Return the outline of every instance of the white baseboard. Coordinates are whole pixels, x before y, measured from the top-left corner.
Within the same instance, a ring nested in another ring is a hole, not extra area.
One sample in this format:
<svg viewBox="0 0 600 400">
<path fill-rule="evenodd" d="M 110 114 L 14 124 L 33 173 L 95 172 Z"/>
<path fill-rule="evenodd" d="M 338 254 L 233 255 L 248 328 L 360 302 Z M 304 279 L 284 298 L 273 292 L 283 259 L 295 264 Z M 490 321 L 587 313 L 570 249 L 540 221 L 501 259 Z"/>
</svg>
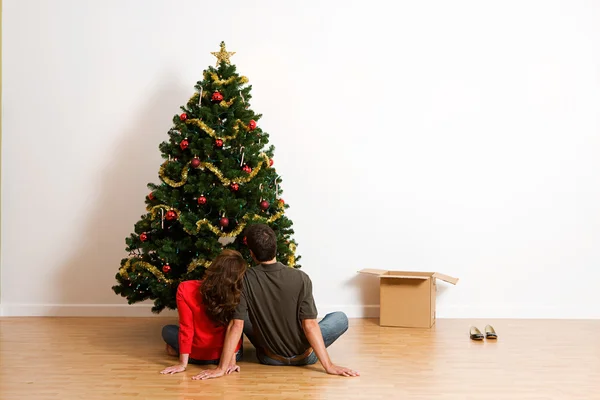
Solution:
<svg viewBox="0 0 600 400">
<path fill-rule="evenodd" d="M 0 316 L 9 317 L 177 317 L 177 312 L 172 310 L 165 310 L 159 314 L 155 314 L 151 312 L 152 305 L 148 304 L 137 304 L 133 305 L 121 304 L 0 304 Z M 330 306 L 318 307 L 320 318 L 331 312 L 338 311 L 345 312 L 349 318 L 379 318 L 379 305 L 369 305 L 365 306 Z"/>
<path fill-rule="evenodd" d="M 155 314 L 151 312 L 152 305 L 142 304 L 129 305 L 125 304 L 0 304 L 0 316 L 9 317 L 113 317 L 177 317 L 177 312 L 172 310 L 165 310 L 159 314 Z"/>
<path fill-rule="evenodd" d="M 151 313 L 151 304 L 138 304 L 134 305 L 120 304 L 6 304 L 0 304 L 0 316 L 9 317 L 33 317 L 37 316 L 56 317 L 177 317 L 177 312 L 172 310 L 166 310 L 158 314 Z M 509 305 L 492 307 L 482 306 L 450 306 L 438 307 L 437 319 L 452 318 L 460 319 L 465 318 L 476 318 L 501 319 L 507 318 L 518 319 L 600 319 L 600 310 L 575 306 L 552 307 L 522 306 Z M 350 318 L 379 318 L 379 305 L 339 305 L 337 306 L 318 306 L 319 315 L 320 319 L 330 312 L 342 311 Z"/>
<path fill-rule="evenodd" d="M 355 305 L 323 306 L 316 305 L 319 313 L 319 318 L 323 317 L 327 314 L 333 312 L 340 311 L 345 313 L 348 318 L 379 318 L 379 305 Z"/>
<path fill-rule="evenodd" d="M 524 306 L 509 304 L 510 305 L 495 306 L 489 307 L 484 305 L 464 306 L 450 306 L 439 307 L 436 316 L 439 319 L 475 319 L 479 318 L 498 319 L 600 319 L 600 310 L 596 307 L 583 307 L 575 305 L 571 306 L 552 307 L 544 306 Z M 342 311 L 346 313 L 349 318 L 379 318 L 379 305 L 349 306 L 326 306 L 320 307 L 317 305 L 319 312 L 319 317 L 322 317 L 328 313 L 335 311 Z"/>
<path fill-rule="evenodd" d="M 486 306 L 482 305 L 464 306 L 450 306 L 438 307 L 437 318 L 444 319 L 442 318 L 463 319 L 467 318 L 474 319 L 484 318 L 491 319 L 595 319 L 600 319 L 600 309 L 592 306 L 584 307 L 580 305 L 565 305 L 558 307 L 554 306 L 522 305 L 506 304 L 508 305 Z"/>
</svg>

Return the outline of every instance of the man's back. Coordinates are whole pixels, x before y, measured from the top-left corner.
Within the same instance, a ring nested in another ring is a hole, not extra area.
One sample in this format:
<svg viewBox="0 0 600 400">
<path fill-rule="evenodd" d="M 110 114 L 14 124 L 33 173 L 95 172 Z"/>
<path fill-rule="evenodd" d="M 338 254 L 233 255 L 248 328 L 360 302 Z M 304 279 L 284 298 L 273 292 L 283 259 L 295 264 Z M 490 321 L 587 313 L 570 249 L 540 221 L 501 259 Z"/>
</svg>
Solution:
<svg viewBox="0 0 600 400">
<path fill-rule="evenodd" d="M 302 328 L 302 319 L 317 319 L 317 311 L 312 294 L 312 284 L 310 278 L 302 271 L 288 267 L 277 262 L 272 264 L 261 264 L 249 269 L 246 273 L 243 284 L 242 297 L 234 318 L 243 319 L 247 313 L 252 323 L 256 340 L 259 345 L 281 356 L 290 357 L 304 353 L 310 346 Z"/>
</svg>

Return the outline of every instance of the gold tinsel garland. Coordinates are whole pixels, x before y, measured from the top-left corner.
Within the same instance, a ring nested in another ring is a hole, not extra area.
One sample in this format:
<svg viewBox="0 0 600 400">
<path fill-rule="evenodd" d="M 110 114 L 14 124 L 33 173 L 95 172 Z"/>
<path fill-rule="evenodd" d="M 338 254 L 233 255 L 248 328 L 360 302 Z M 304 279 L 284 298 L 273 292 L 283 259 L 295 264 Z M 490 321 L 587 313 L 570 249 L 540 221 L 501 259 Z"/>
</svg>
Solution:
<svg viewBox="0 0 600 400">
<path fill-rule="evenodd" d="M 199 119 L 193 118 L 195 119 L 190 119 L 186 120 L 187 124 L 195 125 L 196 126 L 205 132 L 210 136 L 216 139 L 219 139 L 224 141 L 228 140 L 235 139 L 239 130 L 240 126 L 247 131 L 250 129 L 240 120 L 236 120 L 233 129 L 235 133 L 229 136 L 218 136 L 215 130 L 211 128 Z"/>
<path fill-rule="evenodd" d="M 151 214 L 153 219 L 156 219 L 159 209 L 163 209 L 167 211 L 174 211 L 177 215 L 178 220 L 181 216 L 181 212 L 177 209 L 176 209 L 164 204 L 160 204 L 152 207 L 148 207 L 147 209 Z"/>
<path fill-rule="evenodd" d="M 159 177 L 167 184 L 172 187 L 182 187 L 186 182 L 190 165 L 189 161 L 183 168 L 181 174 L 181 181 L 175 181 L 169 178 L 165 174 L 165 170 L 167 165 L 170 161 L 165 161 L 161 166 L 159 170 Z"/>
<path fill-rule="evenodd" d="M 203 267 L 208 268 L 212 263 L 208 261 L 200 260 L 194 260 L 188 265 L 187 270 L 188 273 L 193 271 L 194 270 L 198 267 Z"/>
<path fill-rule="evenodd" d="M 205 219 L 198 221 L 196 224 L 198 232 L 204 224 L 211 232 L 220 237 L 235 237 L 242 233 L 246 226 L 247 226 L 248 220 L 255 221 L 263 221 L 267 223 L 272 223 L 284 215 L 283 211 L 279 211 L 268 219 L 259 215 L 254 215 L 250 216 L 246 215 L 243 217 L 243 221 L 237 226 L 235 230 L 227 233 L 222 232 L 220 229 Z"/>
<path fill-rule="evenodd" d="M 211 73 L 210 75 L 215 84 L 222 86 L 224 85 L 228 85 L 239 79 L 239 82 L 243 84 L 247 83 L 249 81 L 247 77 L 243 76 L 238 77 L 234 76 L 231 77 L 226 80 L 220 79 L 218 75 L 215 73 Z"/>
<path fill-rule="evenodd" d="M 230 107 L 233 103 L 235 101 L 236 97 L 234 97 L 228 101 L 223 100 L 219 103 L 222 107 L 226 107 L 226 108 Z M 192 95 L 188 101 L 188 103 L 198 104 L 198 101 L 199 93 L 196 93 Z M 203 92 L 201 97 L 206 98 L 207 97 L 207 93 Z"/>
<path fill-rule="evenodd" d="M 139 268 L 146 270 L 154 275 L 158 279 L 163 279 L 166 283 L 170 284 L 174 281 L 165 277 L 165 276 L 158 268 L 151 264 L 140 260 L 136 258 L 132 258 L 127 260 L 124 266 L 120 268 L 119 273 L 123 278 L 129 278 L 128 270 L 133 270 Z"/>
<path fill-rule="evenodd" d="M 222 232 L 218 227 L 210 223 L 208 220 L 204 219 L 197 221 L 196 226 L 198 231 L 194 232 L 185 229 L 186 232 L 190 234 L 197 234 L 203 225 L 206 225 L 209 230 L 219 237 L 234 237 L 240 234 L 246 226 L 248 220 L 257 221 L 263 221 L 267 223 L 272 223 L 281 217 L 284 213 L 284 204 L 279 201 L 277 207 L 280 211 L 268 218 L 255 214 L 250 216 L 246 215 L 242 218 L 243 220 L 234 231 L 227 233 Z M 162 209 L 171 210 L 175 212 L 179 218 L 181 214 L 180 210 L 162 204 L 151 207 L 147 207 L 147 209 L 151 214 L 152 218 L 156 219 L 158 215 L 158 210 Z"/>
<path fill-rule="evenodd" d="M 289 246 L 291 253 L 288 257 L 288 265 L 289 267 L 293 267 L 295 264 L 295 256 L 296 246 L 294 243 L 290 243 Z"/>
<path fill-rule="evenodd" d="M 142 269 L 147 271 L 154 275 L 158 279 L 163 281 L 168 284 L 172 284 L 174 280 L 168 278 L 155 266 L 138 258 L 129 258 L 119 270 L 119 275 L 124 278 L 129 279 L 129 272 L 138 269 Z M 187 267 L 187 272 L 189 273 L 199 267 L 209 268 L 212 262 L 208 261 L 194 259 Z M 288 258 L 288 267 L 294 267 L 295 263 L 295 255 L 296 247 L 294 243 L 290 243 L 289 248 L 292 254 Z"/>
<path fill-rule="evenodd" d="M 246 131 L 248 131 L 251 129 L 246 125 L 242 122 L 242 121 L 238 119 L 238 121 L 237 119 L 233 128 L 236 133 L 236 135 L 239 130 L 240 126 Z"/>
<path fill-rule="evenodd" d="M 191 102 L 193 102 L 195 104 L 199 103 L 198 102 L 199 93 L 195 93 L 189 100 L 188 103 Z M 202 95 L 203 98 L 205 98 L 207 93 L 203 92 Z"/>
<path fill-rule="evenodd" d="M 141 260 L 137 258 L 129 258 L 126 262 L 119 270 L 120 275 L 125 278 L 129 278 L 128 271 L 132 271 L 136 269 L 142 269 L 147 271 L 151 273 L 158 279 L 164 280 L 165 282 L 169 284 L 173 283 L 173 280 L 165 277 L 164 273 L 163 273 L 155 266 L 147 262 Z M 187 267 L 187 273 L 191 272 L 198 267 L 202 267 L 207 268 L 211 265 L 211 262 L 202 260 L 198 260 L 194 259 Z"/>
<path fill-rule="evenodd" d="M 193 118 L 195 119 L 190 119 L 186 120 L 186 123 L 189 124 L 195 125 L 202 130 L 212 137 L 216 139 L 226 140 L 233 139 L 237 136 L 235 135 L 221 137 L 217 135 L 215 131 L 199 119 Z"/>
<path fill-rule="evenodd" d="M 227 101 L 223 100 L 218 104 L 221 106 L 225 108 L 229 108 L 233 103 L 235 99 L 235 97 L 233 97 L 233 98 L 226 102 Z"/>
<path fill-rule="evenodd" d="M 234 183 L 247 183 L 251 181 L 259 172 L 262 168 L 263 164 L 267 166 L 270 166 L 270 161 L 267 155 L 262 153 L 258 156 L 264 159 L 247 175 L 248 176 L 231 179 L 226 178 L 223 174 L 217 167 L 212 164 L 207 162 L 201 163 L 201 166 L 209 170 L 215 174 L 219 179 L 223 185 L 228 186 Z"/>
<path fill-rule="evenodd" d="M 283 203 L 279 203 L 277 207 L 281 210 L 269 218 L 266 218 L 258 215 L 244 216 L 244 222 L 239 225 L 235 230 L 229 233 L 224 233 L 205 219 L 197 222 L 198 230 L 202 225 L 206 225 L 214 234 L 220 237 L 231 237 L 239 235 L 246 226 L 248 220 L 257 221 L 262 221 L 266 223 L 271 223 L 280 218 L 283 214 L 284 207 Z M 166 281 L 164 283 L 171 284 L 175 280 L 167 278 L 161 270 L 155 266 L 138 258 L 134 257 L 127 260 L 123 266 L 119 270 L 119 274 L 124 278 L 129 278 L 128 272 L 137 269 L 142 269 L 147 271 L 154 275 L 157 279 Z M 199 267 L 209 268 L 212 262 L 200 259 L 194 259 L 187 267 L 188 274 Z M 288 257 L 288 267 L 294 267 L 295 263 L 295 257 L 296 245 L 290 242 L 289 247 L 291 253 Z M 153 217 L 156 218 L 157 210 L 164 208 L 175 211 L 180 216 L 180 211 L 164 205 L 158 205 L 150 208 Z M 187 233 L 193 234 L 192 231 Z"/>
<path fill-rule="evenodd" d="M 231 179 L 225 177 L 221 170 L 211 163 L 207 162 L 202 162 L 198 168 L 206 168 L 215 174 L 219 179 L 223 185 L 228 186 L 234 183 L 249 183 L 259 172 L 262 169 L 263 165 L 270 166 L 270 161 L 268 157 L 265 153 L 262 153 L 258 156 L 264 159 L 247 175 L 248 176 Z M 190 162 L 187 163 L 182 170 L 180 181 L 176 181 L 169 178 L 165 175 L 165 168 L 169 161 L 167 161 L 159 168 L 159 177 L 167 184 L 172 187 L 179 187 L 184 185 L 187 181 L 188 173 L 190 166 Z"/>
</svg>

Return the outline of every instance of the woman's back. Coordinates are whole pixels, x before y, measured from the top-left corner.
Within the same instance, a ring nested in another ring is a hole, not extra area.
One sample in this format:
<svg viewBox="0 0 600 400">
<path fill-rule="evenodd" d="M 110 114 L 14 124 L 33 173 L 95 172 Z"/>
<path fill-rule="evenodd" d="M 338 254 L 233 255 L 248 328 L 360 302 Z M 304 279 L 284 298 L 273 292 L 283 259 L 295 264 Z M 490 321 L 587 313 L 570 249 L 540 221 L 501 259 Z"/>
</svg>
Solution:
<svg viewBox="0 0 600 400">
<path fill-rule="evenodd" d="M 179 353 L 190 354 L 190 358 L 201 360 L 214 360 L 220 357 L 224 342 L 226 327 L 213 322 L 207 314 L 200 291 L 202 286 L 202 281 L 195 280 L 180 282 L 177 293 L 177 304 L 179 315 Z"/>
<path fill-rule="evenodd" d="M 217 256 L 206 270 L 203 280 L 193 280 L 181 282 L 177 288 L 176 300 L 179 316 L 179 325 L 167 325 L 163 327 L 162 335 L 165 342 L 167 353 L 173 356 L 179 355 L 180 364 L 165 368 L 161 373 L 168 374 L 183 372 L 189 363 L 200 364 L 218 364 L 222 353 L 227 327 L 240 300 L 242 288 L 242 281 L 247 265 L 243 257 L 239 252 L 227 249 Z M 241 359 L 242 338 L 240 337 L 236 350 L 236 356 L 228 362 L 233 363 Z"/>
</svg>

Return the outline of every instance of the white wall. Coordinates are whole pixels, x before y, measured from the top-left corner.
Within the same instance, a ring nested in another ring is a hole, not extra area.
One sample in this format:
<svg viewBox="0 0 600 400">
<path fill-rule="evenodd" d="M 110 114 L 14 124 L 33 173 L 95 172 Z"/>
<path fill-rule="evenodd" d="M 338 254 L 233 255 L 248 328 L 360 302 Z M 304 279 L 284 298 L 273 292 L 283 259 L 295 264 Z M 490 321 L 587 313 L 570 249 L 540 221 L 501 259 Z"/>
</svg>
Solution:
<svg viewBox="0 0 600 400">
<path fill-rule="evenodd" d="M 462 278 L 456 288 L 442 285 L 437 302 L 439 317 L 600 317 L 600 156 L 600 3 L 588 1 L 328 1 L 311 0 L 299 2 L 230 0 L 226 2 L 124 0 L 3 0 L 3 134 L 1 303 L 5 315 L 31 314 L 142 315 L 146 307 L 130 307 L 111 290 L 127 236 L 144 210 L 147 181 L 156 181 L 160 158 L 157 146 L 166 136 L 171 117 L 187 100 L 221 40 L 225 40 L 241 73 L 247 75 L 254 86 L 252 109 L 265 115 L 261 123 L 276 144 L 276 165 L 281 174 L 305 269 L 313 278 L 317 302 L 322 313 L 339 307 L 353 316 L 376 313 L 378 300 L 377 281 L 355 274 L 362 267 L 440 271 Z"/>
</svg>

